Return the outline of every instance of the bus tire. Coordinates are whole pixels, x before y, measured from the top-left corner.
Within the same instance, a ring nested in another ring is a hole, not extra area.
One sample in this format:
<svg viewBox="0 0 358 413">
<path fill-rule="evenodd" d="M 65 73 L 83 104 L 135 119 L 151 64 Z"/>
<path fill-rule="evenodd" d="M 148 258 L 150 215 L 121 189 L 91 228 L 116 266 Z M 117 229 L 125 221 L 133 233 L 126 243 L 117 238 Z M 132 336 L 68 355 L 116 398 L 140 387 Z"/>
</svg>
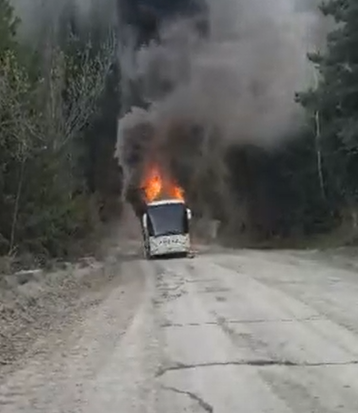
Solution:
<svg viewBox="0 0 358 413">
<path fill-rule="evenodd" d="M 151 258 L 152 258 L 150 253 L 150 249 L 149 245 L 145 245 L 145 259 L 147 260 L 151 260 Z"/>
</svg>

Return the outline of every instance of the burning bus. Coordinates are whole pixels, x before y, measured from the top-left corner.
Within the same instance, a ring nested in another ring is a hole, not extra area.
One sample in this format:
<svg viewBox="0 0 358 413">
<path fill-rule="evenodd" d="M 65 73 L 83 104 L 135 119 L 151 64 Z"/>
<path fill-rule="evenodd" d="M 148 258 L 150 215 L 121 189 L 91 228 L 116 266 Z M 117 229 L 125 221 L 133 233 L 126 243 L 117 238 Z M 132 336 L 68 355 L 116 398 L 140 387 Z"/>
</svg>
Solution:
<svg viewBox="0 0 358 413">
<path fill-rule="evenodd" d="M 145 258 L 150 259 L 154 257 L 169 255 L 188 256 L 191 250 L 190 233 L 191 210 L 187 206 L 184 197 L 184 192 L 178 185 L 171 180 L 165 177 L 158 167 L 154 166 L 149 171 L 142 183 L 141 188 L 144 193 L 145 204 L 145 209 L 141 217 L 141 222 L 143 237 Z"/>
<path fill-rule="evenodd" d="M 168 156 L 160 156 L 160 162 L 155 162 L 143 173 L 142 169 L 148 160 L 158 160 L 157 155 L 153 158 L 152 154 L 158 155 L 158 131 L 166 127 L 170 120 L 160 118 L 153 120 L 151 115 L 152 103 L 163 99 L 176 88 L 176 80 L 169 76 L 166 70 L 155 69 L 158 60 L 154 59 L 144 71 L 138 67 L 145 46 L 153 43 L 164 46 L 167 42 L 162 30 L 170 24 L 183 19 L 188 29 L 192 30 L 198 38 L 208 37 L 210 30 L 209 8 L 205 0 L 118 0 L 119 31 L 118 36 L 119 43 L 121 82 L 121 111 L 118 126 L 118 136 L 115 154 L 122 171 L 122 183 L 124 199 L 131 204 L 142 227 L 145 254 L 147 258 L 169 254 L 187 255 L 190 251 L 190 230 L 191 212 L 186 203 L 183 190 L 158 167 L 168 160 Z M 190 65 L 186 64 L 180 53 L 178 59 L 185 73 L 190 73 Z M 150 96 L 146 87 L 150 82 L 154 96 Z M 152 73 L 152 64 L 156 73 L 155 79 L 148 81 Z"/>
</svg>

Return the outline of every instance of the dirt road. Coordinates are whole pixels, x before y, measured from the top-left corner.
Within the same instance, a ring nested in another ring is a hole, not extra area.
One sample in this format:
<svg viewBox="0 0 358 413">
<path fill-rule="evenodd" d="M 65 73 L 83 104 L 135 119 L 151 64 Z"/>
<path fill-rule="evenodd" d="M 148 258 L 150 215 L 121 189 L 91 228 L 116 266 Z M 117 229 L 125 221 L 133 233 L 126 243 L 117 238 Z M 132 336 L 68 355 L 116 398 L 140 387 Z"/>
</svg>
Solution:
<svg viewBox="0 0 358 413">
<path fill-rule="evenodd" d="M 0 381 L 0 413 L 28 412 L 65 413 L 177 413 L 181 412 L 250 413 L 268 412 L 283 413 L 330 413 L 358 411 L 358 277 L 355 269 L 332 260 L 329 265 L 312 254 L 297 254 L 286 252 L 206 253 L 192 259 L 147 262 L 133 259 L 122 264 L 122 275 L 113 284 L 102 301 L 85 311 L 66 333 L 56 332 L 42 340 L 31 358 L 22 361 L 16 369 Z"/>
</svg>

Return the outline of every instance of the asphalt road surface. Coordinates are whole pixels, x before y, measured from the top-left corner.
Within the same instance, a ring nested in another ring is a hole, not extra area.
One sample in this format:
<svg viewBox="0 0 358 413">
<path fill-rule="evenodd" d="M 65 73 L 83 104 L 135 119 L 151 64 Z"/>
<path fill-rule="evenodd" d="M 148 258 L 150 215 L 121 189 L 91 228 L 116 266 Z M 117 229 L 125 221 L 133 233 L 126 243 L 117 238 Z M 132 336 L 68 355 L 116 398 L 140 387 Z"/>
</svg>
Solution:
<svg viewBox="0 0 358 413">
<path fill-rule="evenodd" d="M 200 255 L 195 258 L 153 261 L 129 260 L 123 264 L 121 275 L 103 300 L 80 316 L 78 320 L 66 333 L 49 335 L 44 342 L 38 344 L 38 351 L 0 382 L 0 413 L 26 412 L 67 413 L 178 413 L 182 412 L 249 413 L 271 412 L 276 413 L 323 413 L 358 412 L 358 277 L 356 269 L 337 262 L 313 258 L 312 254 L 296 254 L 288 252 L 224 252 Z"/>
</svg>

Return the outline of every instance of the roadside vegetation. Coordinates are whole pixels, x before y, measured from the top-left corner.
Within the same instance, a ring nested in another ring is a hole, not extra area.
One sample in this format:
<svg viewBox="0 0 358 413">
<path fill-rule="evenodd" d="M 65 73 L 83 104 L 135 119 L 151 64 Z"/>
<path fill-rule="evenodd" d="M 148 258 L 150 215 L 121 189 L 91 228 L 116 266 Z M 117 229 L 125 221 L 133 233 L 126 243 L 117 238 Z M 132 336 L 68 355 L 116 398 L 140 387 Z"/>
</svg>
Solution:
<svg viewBox="0 0 358 413">
<path fill-rule="evenodd" d="M 60 18 L 57 32 L 44 22 L 40 42 L 19 40 L 18 32 L 22 23 L 16 16 L 8 0 L 0 0 L 0 255 L 14 257 L 26 252 L 43 259 L 55 256 L 63 257 L 78 253 L 85 246 L 80 242 L 93 232 L 101 221 L 100 210 L 103 210 L 103 193 L 108 191 L 108 164 L 110 157 L 106 149 L 115 138 L 115 112 L 116 82 L 115 51 L 116 45 L 115 30 L 110 27 L 86 27 L 79 25 L 70 10 L 65 10 L 64 16 Z M 101 186 L 97 183 L 106 179 L 107 187 Z M 99 164 L 102 164 L 102 175 L 99 179 Z"/>
<path fill-rule="evenodd" d="M 312 159 L 316 166 L 315 170 L 316 180 L 316 197 L 311 196 L 312 210 L 317 209 L 317 205 L 321 204 L 321 217 L 327 211 L 329 219 L 328 224 L 338 220 L 340 224 L 349 221 L 352 229 L 356 230 L 358 223 L 357 207 L 358 195 L 358 79 L 358 28 L 356 23 L 358 16 L 358 7 L 354 0 L 331 0 L 321 5 L 320 10 L 325 16 L 333 18 L 338 25 L 327 37 L 326 51 L 309 54 L 308 58 L 318 71 L 316 88 L 297 94 L 297 99 L 307 111 L 311 144 Z M 309 182 L 309 175 L 304 182 Z"/>
</svg>

